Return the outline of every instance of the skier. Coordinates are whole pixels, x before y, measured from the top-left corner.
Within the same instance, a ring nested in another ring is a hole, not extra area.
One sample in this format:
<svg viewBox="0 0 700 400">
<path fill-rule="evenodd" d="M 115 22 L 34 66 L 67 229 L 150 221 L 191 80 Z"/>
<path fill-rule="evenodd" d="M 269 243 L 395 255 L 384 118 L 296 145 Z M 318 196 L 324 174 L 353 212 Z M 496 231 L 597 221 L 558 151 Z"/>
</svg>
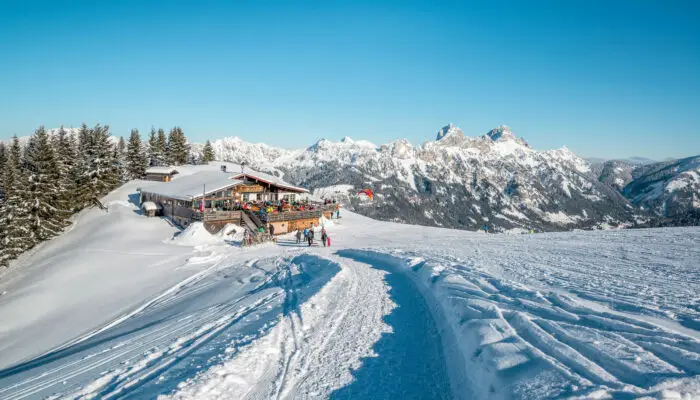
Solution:
<svg viewBox="0 0 700 400">
<path fill-rule="evenodd" d="M 485 233 L 488 233 L 488 225 L 485 224 L 483 227 Z"/>
<path fill-rule="evenodd" d="M 302 233 L 302 232 L 299 228 L 296 233 L 296 243 L 299 244 L 301 243 Z"/>
<path fill-rule="evenodd" d="M 329 248 L 331 245 L 331 241 L 330 236 L 327 236 L 327 244 Z"/>
<path fill-rule="evenodd" d="M 308 246 L 311 246 L 313 243 L 314 235 L 314 231 L 311 229 L 308 234 Z"/>
<path fill-rule="evenodd" d="M 336 219 L 339 219 L 340 217 L 340 212 L 339 208 L 336 212 Z"/>
<path fill-rule="evenodd" d="M 304 240 L 305 241 L 309 240 L 308 239 L 309 231 L 306 227 L 303 232 Z"/>
<path fill-rule="evenodd" d="M 321 239 L 324 247 L 328 246 L 327 245 L 328 237 L 324 227 L 324 229 L 322 229 Z"/>
</svg>

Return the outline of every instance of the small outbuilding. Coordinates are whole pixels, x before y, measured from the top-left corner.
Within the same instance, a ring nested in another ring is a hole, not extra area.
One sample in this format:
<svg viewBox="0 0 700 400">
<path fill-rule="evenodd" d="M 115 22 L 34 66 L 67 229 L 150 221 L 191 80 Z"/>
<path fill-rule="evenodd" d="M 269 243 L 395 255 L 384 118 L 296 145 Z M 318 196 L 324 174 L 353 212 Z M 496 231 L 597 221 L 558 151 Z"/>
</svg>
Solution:
<svg viewBox="0 0 700 400">
<path fill-rule="evenodd" d="M 170 182 L 174 175 L 178 174 L 178 171 L 172 167 L 155 166 L 157 167 L 151 167 L 146 170 L 146 180 L 155 181 L 166 182 Z"/>
<path fill-rule="evenodd" d="M 154 217 L 161 214 L 162 212 L 162 208 L 154 202 L 150 201 L 146 201 L 141 206 L 144 213 L 147 217 Z"/>
</svg>

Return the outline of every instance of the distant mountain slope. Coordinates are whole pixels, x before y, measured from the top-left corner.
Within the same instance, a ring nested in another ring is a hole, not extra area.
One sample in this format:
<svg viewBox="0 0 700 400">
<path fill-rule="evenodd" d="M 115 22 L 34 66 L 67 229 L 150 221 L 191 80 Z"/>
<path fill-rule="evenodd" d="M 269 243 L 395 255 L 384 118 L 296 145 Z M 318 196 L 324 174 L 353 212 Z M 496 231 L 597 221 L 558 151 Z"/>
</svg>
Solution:
<svg viewBox="0 0 700 400">
<path fill-rule="evenodd" d="M 696 213 L 700 211 L 700 155 L 677 160 L 647 165 L 637 168 L 633 172 L 633 180 L 623 188 L 623 193 L 633 204 L 650 210 L 663 218 L 682 219 L 689 213 Z"/>
<path fill-rule="evenodd" d="M 632 174 L 635 169 L 643 165 L 624 160 L 610 160 L 605 162 L 600 166 L 599 181 L 607 184 L 619 191 L 623 191 L 621 190 L 634 179 Z"/>
</svg>

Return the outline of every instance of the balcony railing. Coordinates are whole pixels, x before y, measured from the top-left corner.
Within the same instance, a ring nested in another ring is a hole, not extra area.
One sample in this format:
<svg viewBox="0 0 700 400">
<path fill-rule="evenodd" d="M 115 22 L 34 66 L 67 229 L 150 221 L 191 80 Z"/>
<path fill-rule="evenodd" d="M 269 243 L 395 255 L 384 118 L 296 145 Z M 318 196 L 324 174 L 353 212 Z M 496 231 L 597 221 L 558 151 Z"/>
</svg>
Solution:
<svg viewBox="0 0 700 400">
<path fill-rule="evenodd" d="M 313 218 L 320 218 L 322 214 L 322 210 L 316 210 L 312 211 L 290 211 L 278 213 L 262 214 L 261 219 L 266 222 L 274 222 L 294 220 Z"/>
<path fill-rule="evenodd" d="M 219 221 L 224 220 L 241 220 L 241 211 L 205 211 L 202 213 L 196 213 L 194 214 L 200 216 L 202 221 L 207 222 Z"/>
</svg>

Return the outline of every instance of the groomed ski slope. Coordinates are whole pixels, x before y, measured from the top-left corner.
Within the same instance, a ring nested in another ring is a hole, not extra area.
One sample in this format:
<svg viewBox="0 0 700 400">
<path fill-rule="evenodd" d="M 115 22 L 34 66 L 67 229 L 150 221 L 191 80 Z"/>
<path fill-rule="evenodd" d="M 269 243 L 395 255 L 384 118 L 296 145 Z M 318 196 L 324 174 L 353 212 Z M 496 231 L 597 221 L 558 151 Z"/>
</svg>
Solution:
<svg viewBox="0 0 700 400">
<path fill-rule="evenodd" d="M 700 396 L 700 229 L 688 228 L 523 235 L 494 235 L 378 222 L 348 212 L 327 224 L 333 248 L 297 246 L 292 237 L 281 237 L 279 244 L 241 249 L 233 236 L 203 237 L 192 231 L 177 239 L 178 231 L 164 220 L 143 217 L 129 200 L 138 182 L 127 184 L 106 198 L 110 211 L 90 210 L 80 215 L 72 231 L 41 246 L 0 279 L 0 399 L 47 398 L 148 398 L 199 399 L 337 398 L 368 399 L 395 398 L 517 398 L 696 398 Z"/>
</svg>

